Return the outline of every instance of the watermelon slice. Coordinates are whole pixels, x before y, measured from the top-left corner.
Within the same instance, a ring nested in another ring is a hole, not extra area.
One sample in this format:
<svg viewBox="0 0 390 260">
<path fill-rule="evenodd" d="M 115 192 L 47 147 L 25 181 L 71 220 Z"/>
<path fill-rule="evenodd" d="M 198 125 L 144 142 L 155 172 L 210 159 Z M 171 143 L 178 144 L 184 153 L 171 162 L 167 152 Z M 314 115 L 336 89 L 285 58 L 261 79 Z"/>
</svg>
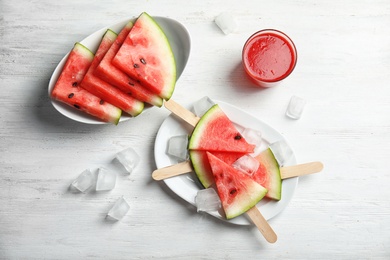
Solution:
<svg viewBox="0 0 390 260">
<path fill-rule="evenodd" d="M 197 124 L 191 136 L 189 143 L 189 150 L 197 150 L 212 151 L 227 152 L 250 153 L 254 152 L 255 145 L 249 144 L 236 128 L 230 120 L 217 104 L 216 104 L 207 111 L 201 118 Z"/>
<path fill-rule="evenodd" d="M 205 151 L 190 150 L 189 153 L 192 164 L 195 172 L 199 180 L 204 188 L 208 188 L 214 183 L 214 179 L 210 164 L 207 156 L 207 152 Z M 231 165 L 239 158 L 244 155 L 243 153 L 225 152 L 210 152 L 215 156 L 223 161 L 228 164 Z"/>
<path fill-rule="evenodd" d="M 150 91 L 134 80 L 122 71 L 116 67 L 111 64 L 112 60 L 118 51 L 120 47 L 123 43 L 130 31 L 133 26 L 133 22 L 128 22 L 125 26 L 120 32 L 117 37 L 114 43 L 106 53 L 94 72 L 96 76 L 112 84 L 124 92 L 129 94 L 135 98 L 139 100 L 156 106 L 161 107 L 164 101 L 156 94 Z"/>
<path fill-rule="evenodd" d="M 107 82 L 93 75 L 96 68 L 106 53 L 117 37 L 116 33 L 111 30 L 107 30 L 103 37 L 98 49 L 92 62 L 89 68 L 80 85 L 85 89 L 93 94 L 110 103 L 116 106 L 132 116 L 136 116 L 140 114 L 144 107 L 144 103 L 135 99 L 129 95 L 121 91 Z"/>
<path fill-rule="evenodd" d="M 268 191 L 265 197 L 275 200 L 281 200 L 282 181 L 279 166 L 271 150 L 267 149 L 257 156 L 255 158 L 261 163 L 257 171 L 251 175 L 247 174 L 248 176 L 267 189 Z M 210 187 L 214 182 L 213 174 L 211 168 L 207 155 L 208 152 L 192 150 L 189 153 L 194 170 L 201 184 L 206 188 Z M 223 152 L 210 152 L 215 156 L 230 166 L 238 159 L 245 154 L 241 153 Z"/>
<path fill-rule="evenodd" d="M 268 148 L 257 156 L 255 158 L 261 163 L 256 173 L 253 174 L 252 177 L 256 182 L 265 187 L 268 191 L 266 197 L 276 200 L 281 200 L 282 183 L 279 165 L 272 151 Z"/>
<path fill-rule="evenodd" d="M 91 64 L 94 57 L 94 54 L 87 48 L 80 43 L 76 43 L 70 53 L 59 77 L 51 93 L 52 98 L 85 112 L 102 120 L 102 121 L 117 124 L 121 116 L 122 110 L 106 102 L 82 88 L 79 85 Z"/>
<path fill-rule="evenodd" d="M 114 65 L 134 79 L 167 101 L 173 93 L 176 81 L 176 65 L 174 56 L 169 42 L 163 31 L 153 18 L 146 13 L 142 13 L 136 21 L 133 27 L 112 61 Z"/>
<path fill-rule="evenodd" d="M 215 181 L 219 197 L 227 219 L 231 219 L 240 215 L 256 205 L 267 193 L 267 189 L 262 186 L 245 174 L 229 165 L 210 153 L 207 153 Z"/>
</svg>

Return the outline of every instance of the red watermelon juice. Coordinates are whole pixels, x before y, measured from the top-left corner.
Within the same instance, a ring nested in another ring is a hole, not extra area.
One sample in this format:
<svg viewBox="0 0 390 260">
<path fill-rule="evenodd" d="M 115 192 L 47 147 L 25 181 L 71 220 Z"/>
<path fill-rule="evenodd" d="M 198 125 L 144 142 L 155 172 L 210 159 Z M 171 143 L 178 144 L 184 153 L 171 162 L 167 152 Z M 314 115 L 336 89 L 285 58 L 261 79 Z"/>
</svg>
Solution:
<svg viewBox="0 0 390 260">
<path fill-rule="evenodd" d="M 252 35 L 246 42 L 243 48 L 242 57 L 244 69 L 250 78 L 258 85 L 262 87 L 272 87 L 290 75 L 294 69 L 297 61 L 297 52 L 293 41 L 285 34 L 279 31 L 271 29 L 259 31 Z"/>
</svg>

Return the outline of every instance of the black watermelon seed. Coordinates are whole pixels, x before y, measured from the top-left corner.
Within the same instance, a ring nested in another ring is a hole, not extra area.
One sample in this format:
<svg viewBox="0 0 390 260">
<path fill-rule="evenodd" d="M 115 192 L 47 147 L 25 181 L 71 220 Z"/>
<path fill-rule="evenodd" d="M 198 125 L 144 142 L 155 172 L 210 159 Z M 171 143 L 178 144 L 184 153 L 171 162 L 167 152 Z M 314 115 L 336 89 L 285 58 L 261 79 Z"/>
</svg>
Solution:
<svg viewBox="0 0 390 260">
<path fill-rule="evenodd" d="M 235 140 L 239 140 L 243 137 L 239 134 L 238 134 L 234 137 Z"/>
<path fill-rule="evenodd" d="M 68 96 L 68 98 L 72 98 L 74 95 L 74 93 L 70 93 Z"/>
<path fill-rule="evenodd" d="M 133 66 L 135 67 L 133 68 L 139 68 L 139 65 L 135 63 Z"/>
<path fill-rule="evenodd" d="M 101 99 L 99 103 L 101 104 L 99 105 L 103 105 L 104 104 L 104 100 Z"/>
<path fill-rule="evenodd" d="M 234 188 L 229 191 L 230 195 L 234 195 L 237 191 L 238 190 Z"/>
<path fill-rule="evenodd" d="M 128 82 L 129 85 L 133 86 L 136 85 L 132 82 Z"/>
<path fill-rule="evenodd" d="M 76 104 L 74 104 L 74 107 L 78 109 L 80 109 L 80 106 Z"/>
<path fill-rule="evenodd" d="M 77 87 L 78 86 L 78 82 L 73 82 L 72 85 L 73 87 Z"/>
<path fill-rule="evenodd" d="M 142 64 L 146 64 L 146 62 L 144 58 L 141 58 L 140 60 Z"/>
</svg>

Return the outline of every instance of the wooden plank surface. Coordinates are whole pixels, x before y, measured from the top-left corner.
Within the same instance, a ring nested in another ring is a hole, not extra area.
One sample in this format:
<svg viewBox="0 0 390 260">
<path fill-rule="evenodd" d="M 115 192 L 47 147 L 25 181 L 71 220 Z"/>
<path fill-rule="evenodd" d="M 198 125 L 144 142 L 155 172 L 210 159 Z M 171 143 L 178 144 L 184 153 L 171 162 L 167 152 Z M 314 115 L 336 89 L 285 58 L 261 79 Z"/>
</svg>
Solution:
<svg viewBox="0 0 390 260">
<path fill-rule="evenodd" d="M 258 1 L 208 0 L 192 1 L 90 1 L 65 0 L 61 1 L 20 1 L 0 0 L 0 259 L 390 259 L 390 200 L 388 159 L 390 152 L 390 2 L 386 0 L 360 1 Z M 192 41 L 190 60 L 176 87 L 173 99 L 185 107 L 204 96 L 228 102 L 267 122 L 288 139 L 294 150 L 298 163 L 321 161 L 326 166 L 321 173 L 302 177 L 291 202 L 281 214 L 269 221 L 278 236 L 276 244 L 268 244 L 254 226 L 231 225 L 204 214 L 197 213 L 195 208 L 176 196 L 164 183 L 152 181 L 151 174 L 156 168 L 154 160 L 154 141 L 160 125 L 170 112 L 164 108 L 152 108 L 137 118 L 117 125 L 88 125 L 74 122 L 58 113 L 51 104 L 47 92 L 47 85 L 55 66 L 74 44 L 96 30 L 126 18 L 138 16 L 143 10 L 153 15 L 170 17 L 183 23 L 190 32 Z M 291 76 L 280 85 L 271 89 L 256 89 L 246 78 L 240 63 L 242 47 L 251 34 L 263 28 L 273 28 L 285 31 L 294 41 L 298 50 L 298 64 Z M 68 188 L 73 179 L 86 168 L 96 169 L 105 166 L 119 171 L 116 188 L 109 192 L 79 194 L 70 192 Z M 112 161 L 116 153 L 132 146 L 142 158 L 138 169 L 129 176 Z M 114 201 L 123 195 L 132 207 L 122 221 L 114 223 L 104 218 Z M 239 27 L 236 33 L 224 35 L 214 23 L 214 17 L 227 10 L 236 18 Z M 296 121 L 288 118 L 283 114 L 292 95 L 303 97 L 307 102 L 302 118 Z"/>
</svg>

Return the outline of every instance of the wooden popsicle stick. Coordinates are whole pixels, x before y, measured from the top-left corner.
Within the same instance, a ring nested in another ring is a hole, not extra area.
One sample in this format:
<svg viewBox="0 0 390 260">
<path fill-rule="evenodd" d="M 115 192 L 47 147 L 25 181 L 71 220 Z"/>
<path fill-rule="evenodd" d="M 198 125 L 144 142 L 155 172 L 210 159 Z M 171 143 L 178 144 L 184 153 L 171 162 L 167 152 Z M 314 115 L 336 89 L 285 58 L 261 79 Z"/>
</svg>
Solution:
<svg viewBox="0 0 390 260">
<path fill-rule="evenodd" d="M 256 226 L 262 234 L 267 241 L 271 243 L 275 243 L 277 240 L 277 235 L 264 217 L 261 213 L 256 206 L 255 206 L 251 208 L 246 212 L 252 221 Z"/>
<path fill-rule="evenodd" d="M 308 162 L 310 163 L 301 164 L 290 166 L 282 167 L 280 168 L 281 178 L 284 179 L 301 176 L 319 172 L 323 169 L 323 164 L 320 162 Z"/>
<path fill-rule="evenodd" d="M 193 171 L 192 165 L 190 161 L 186 161 L 155 170 L 152 174 L 152 178 L 155 180 L 162 180 L 167 178 L 172 177 L 186 173 Z"/>
<path fill-rule="evenodd" d="M 190 111 L 183 107 L 179 104 L 174 101 L 174 100 L 171 99 L 165 102 L 164 101 L 164 106 L 174 114 L 182 119 L 192 126 L 195 127 L 198 122 L 201 119 L 198 117 Z"/>
<path fill-rule="evenodd" d="M 295 177 L 311 174 L 319 172 L 323 169 L 323 164 L 320 162 L 308 162 L 310 163 L 301 164 L 290 166 L 281 167 L 280 170 L 281 175 L 281 179 L 285 179 Z M 153 172 L 152 176 L 154 180 L 161 180 L 172 177 L 187 173 L 193 171 L 192 165 L 190 161 L 186 161 L 181 163 L 173 165 L 158 169 Z"/>
</svg>

